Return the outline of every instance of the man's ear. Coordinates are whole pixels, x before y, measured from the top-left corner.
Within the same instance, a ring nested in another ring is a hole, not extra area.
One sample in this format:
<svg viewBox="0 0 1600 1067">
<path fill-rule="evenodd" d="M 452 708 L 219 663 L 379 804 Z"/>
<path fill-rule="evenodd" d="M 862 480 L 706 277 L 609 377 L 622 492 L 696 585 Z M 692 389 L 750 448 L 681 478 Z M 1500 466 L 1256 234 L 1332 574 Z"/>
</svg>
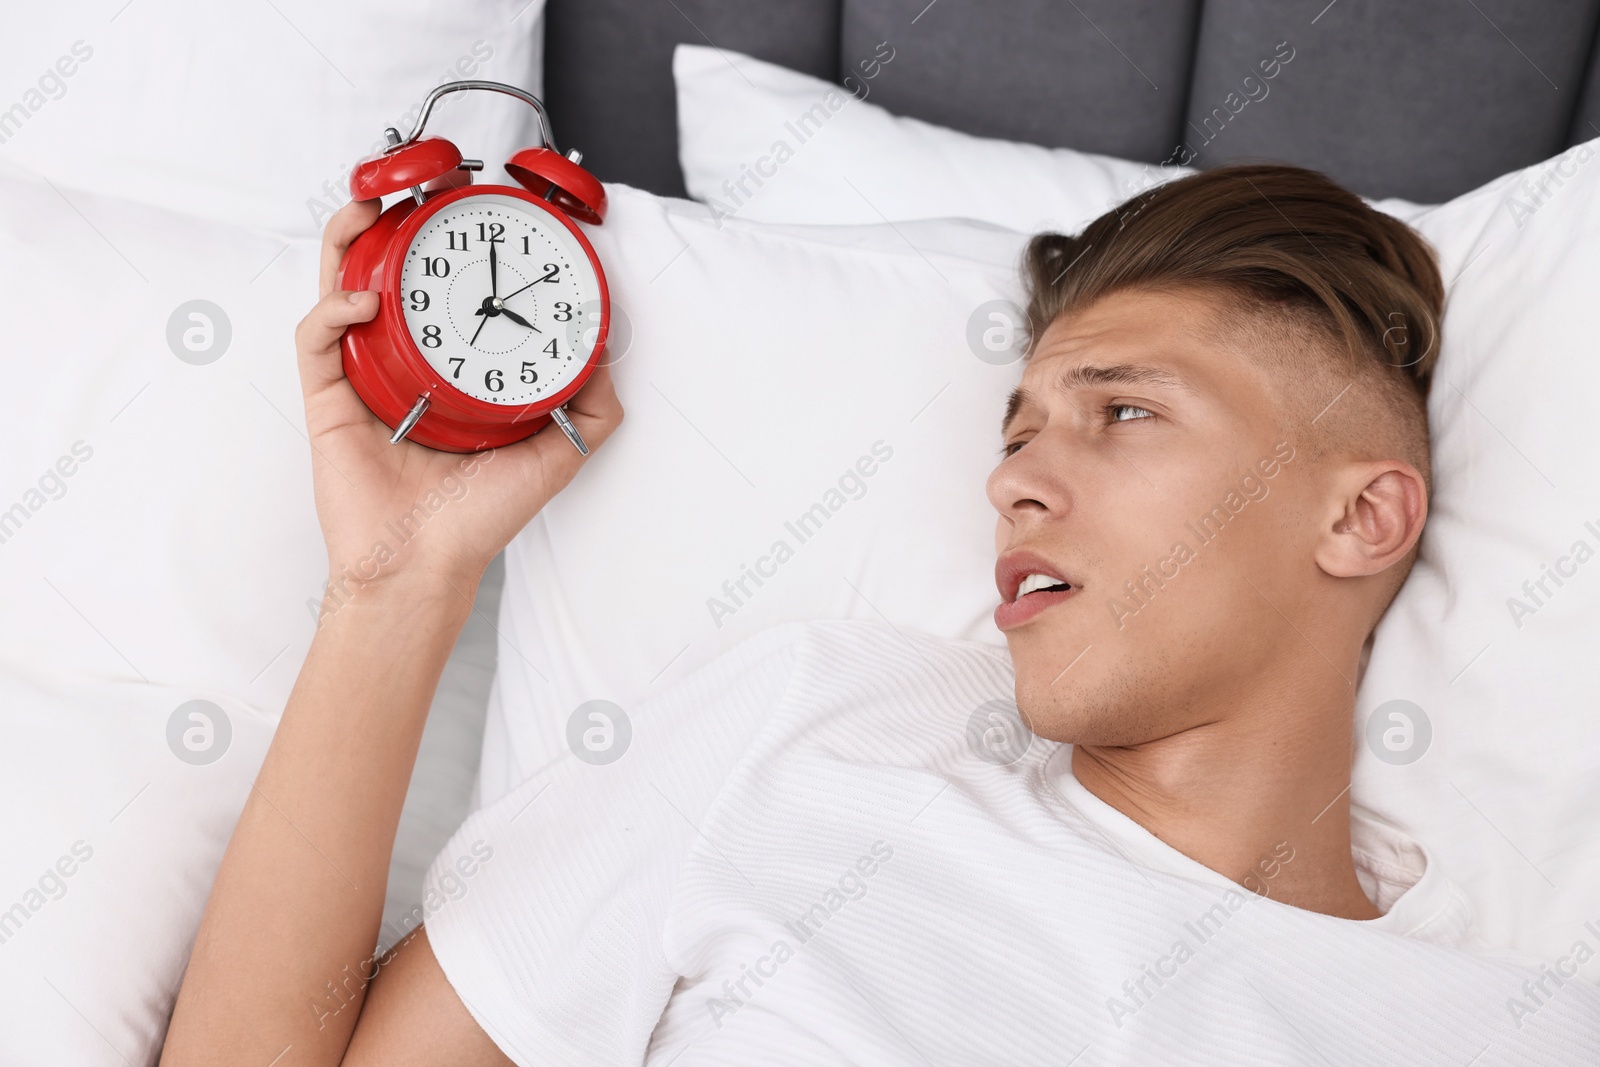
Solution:
<svg viewBox="0 0 1600 1067">
<path fill-rule="evenodd" d="M 1337 496 L 1330 502 L 1331 518 L 1314 552 L 1318 567 L 1333 577 L 1356 577 L 1377 575 L 1405 557 L 1421 535 L 1428 508 L 1426 485 L 1415 468 L 1401 460 L 1384 460 L 1351 465 L 1336 483 Z"/>
</svg>

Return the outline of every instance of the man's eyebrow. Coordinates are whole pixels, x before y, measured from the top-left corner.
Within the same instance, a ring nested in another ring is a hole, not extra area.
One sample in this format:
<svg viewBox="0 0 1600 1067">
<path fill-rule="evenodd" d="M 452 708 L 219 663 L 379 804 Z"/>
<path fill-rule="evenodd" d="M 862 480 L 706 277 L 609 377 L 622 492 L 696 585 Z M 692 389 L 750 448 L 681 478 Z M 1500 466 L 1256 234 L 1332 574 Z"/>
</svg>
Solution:
<svg viewBox="0 0 1600 1067">
<path fill-rule="evenodd" d="M 1124 384 L 1133 385 L 1154 385 L 1191 391 L 1187 383 L 1175 374 L 1159 368 L 1134 364 L 1118 364 L 1106 367 L 1078 364 L 1063 370 L 1056 380 L 1057 387 L 1064 390 L 1089 387 Z"/>
<path fill-rule="evenodd" d="M 1001 427 L 1001 437 L 1005 436 L 1024 403 L 1032 403 L 1032 395 L 1025 389 L 1019 386 L 1008 397 Z"/>
<path fill-rule="evenodd" d="M 1151 385 L 1175 389 L 1192 394 L 1193 390 L 1184 380 L 1169 372 L 1157 368 L 1133 364 L 1118 364 L 1107 366 L 1077 364 L 1064 369 L 1055 380 L 1055 387 L 1061 391 L 1112 385 Z M 1034 402 L 1034 394 L 1019 386 L 1008 397 L 1001 429 L 1002 437 L 1023 406 Z"/>
</svg>

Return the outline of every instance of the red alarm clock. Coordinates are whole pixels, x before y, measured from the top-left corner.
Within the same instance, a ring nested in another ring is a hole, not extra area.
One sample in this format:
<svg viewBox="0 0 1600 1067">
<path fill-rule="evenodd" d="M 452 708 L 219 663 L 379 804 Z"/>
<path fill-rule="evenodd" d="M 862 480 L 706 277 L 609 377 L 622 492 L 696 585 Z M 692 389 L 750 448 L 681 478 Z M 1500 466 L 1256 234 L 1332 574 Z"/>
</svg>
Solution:
<svg viewBox="0 0 1600 1067">
<path fill-rule="evenodd" d="M 406 439 L 443 451 L 474 452 L 523 440 L 554 420 L 583 455 L 589 451 L 562 407 L 580 388 L 603 356 L 609 320 L 609 295 L 603 270 L 591 244 L 573 220 L 597 226 L 605 216 L 606 196 L 601 183 L 581 167 L 577 150 L 561 155 L 554 147 L 545 110 L 537 98 L 513 86 L 487 81 L 459 81 L 442 84 L 429 94 L 408 137 L 387 129 L 388 149 L 355 167 L 349 182 L 354 199 L 371 199 L 408 189 L 411 195 L 390 207 L 349 246 L 339 272 L 338 288 L 377 290 L 381 304 L 374 320 L 349 327 L 342 342 L 344 372 L 361 399 L 393 432 L 391 444 Z M 464 159 L 454 144 L 440 137 L 419 138 L 435 102 L 444 94 L 470 88 L 505 93 L 531 104 L 538 116 L 543 145 L 516 152 L 504 167 L 522 187 L 470 184 L 482 161 Z"/>
</svg>

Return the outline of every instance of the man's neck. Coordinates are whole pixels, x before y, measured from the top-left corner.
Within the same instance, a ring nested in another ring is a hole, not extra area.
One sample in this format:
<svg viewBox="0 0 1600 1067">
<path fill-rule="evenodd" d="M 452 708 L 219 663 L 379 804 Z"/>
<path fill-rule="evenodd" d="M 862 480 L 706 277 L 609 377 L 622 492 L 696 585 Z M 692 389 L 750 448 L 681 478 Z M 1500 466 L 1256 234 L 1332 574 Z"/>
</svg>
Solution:
<svg viewBox="0 0 1600 1067">
<path fill-rule="evenodd" d="M 1365 894 L 1355 874 L 1350 838 L 1350 717 L 1321 708 L 1290 720 L 1282 706 L 1260 708 L 1258 714 L 1237 714 L 1139 747 L 1074 746 L 1071 771 L 1086 789 L 1178 851 L 1247 888 L 1293 906 L 1342 918 L 1371 920 L 1380 914 Z"/>
</svg>

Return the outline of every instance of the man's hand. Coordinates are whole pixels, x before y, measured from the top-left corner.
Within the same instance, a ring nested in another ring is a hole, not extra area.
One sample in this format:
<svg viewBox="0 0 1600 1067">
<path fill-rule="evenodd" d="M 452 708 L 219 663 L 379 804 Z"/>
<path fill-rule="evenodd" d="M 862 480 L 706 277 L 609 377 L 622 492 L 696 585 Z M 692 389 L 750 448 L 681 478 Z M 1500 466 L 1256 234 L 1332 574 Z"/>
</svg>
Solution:
<svg viewBox="0 0 1600 1067">
<path fill-rule="evenodd" d="M 377 292 L 335 290 L 338 267 L 350 243 L 379 217 L 378 201 L 354 201 L 330 218 L 323 240 L 319 302 L 301 322 L 296 335 L 318 515 L 328 548 L 331 575 L 370 584 L 402 576 L 433 576 L 464 587 L 474 586 L 488 563 L 577 472 L 585 459 L 553 425 L 524 441 L 473 456 L 438 452 L 410 441 L 389 444 L 390 431 L 362 402 L 343 373 L 340 340 L 348 326 L 375 318 L 380 304 Z M 624 416 L 606 367 L 602 364 L 565 408 L 592 451 L 605 442 Z"/>
</svg>

